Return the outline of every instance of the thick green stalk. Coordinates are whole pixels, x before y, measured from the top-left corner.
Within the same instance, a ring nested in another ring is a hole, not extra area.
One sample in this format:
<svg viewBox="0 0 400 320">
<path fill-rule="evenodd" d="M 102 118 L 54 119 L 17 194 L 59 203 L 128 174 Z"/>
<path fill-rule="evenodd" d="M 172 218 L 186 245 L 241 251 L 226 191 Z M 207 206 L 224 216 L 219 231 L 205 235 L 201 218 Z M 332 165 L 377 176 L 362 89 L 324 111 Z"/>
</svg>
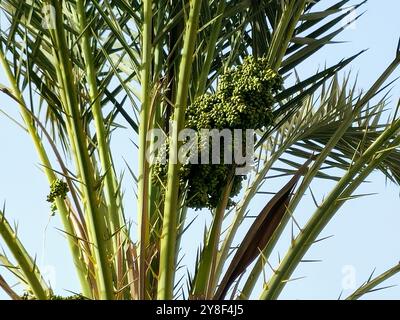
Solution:
<svg viewBox="0 0 400 320">
<path fill-rule="evenodd" d="M 216 269 L 218 249 L 222 225 L 225 215 L 225 211 L 229 200 L 229 196 L 231 192 L 233 183 L 233 178 L 230 178 L 224 190 L 214 214 L 212 226 L 209 232 L 207 243 L 202 253 L 197 272 L 192 295 L 196 299 L 211 299 L 214 294 L 215 288 L 215 283 L 217 278 L 215 273 Z"/>
<path fill-rule="evenodd" d="M 50 291 L 43 280 L 36 264 L 29 255 L 6 219 L 4 215 L 4 212 L 0 211 L 0 234 L 4 240 L 7 246 L 13 255 L 17 263 L 20 270 L 23 274 L 25 279 L 36 298 L 40 300 L 45 300 L 49 299 Z"/>
<path fill-rule="evenodd" d="M 160 264 L 158 290 L 158 299 L 173 299 L 173 294 L 175 267 L 175 256 L 177 233 L 178 198 L 179 190 L 179 171 L 180 165 L 178 159 L 178 152 L 180 144 L 179 137 L 179 133 L 184 127 L 185 117 L 185 113 L 188 101 L 188 92 L 192 66 L 194 50 L 197 37 L 199 16 L 201 5 L 201 0 L 192 0 L 191 6 L 185 34 L 182 55 L 182 59 L 180 65 L 174 115 L 174 122 L 172 126 L 172 134 L 170 144 L 170 150 L 166 191 L 160 252 Z"/>
<path fill-rule="evenodd" d="M 145 294 L 147 261 L 147 250 L 149 246 L 149 235 L 150 231 L 149 218 L 149 164 L 146 157 L 149 145 L 147 138 L 149 127 L 151 103 L 151 72 L 152 54 L 151 50 L 152 46 L 152 0 L 143 0 L 143 18 L 142 43 L 142 71 L 141 75 L 142 103 L 140 114 L 139 141 L 139 164 L 138 187 L 138 199 L 139 237 L 140 241 L 139 254 L 139 299 L 146 299 Z"/>
<path fill-rule="evenodd" d="M 120 222 L 118 208 L 116 200 L 116 191 L 113 184 L 115 184 L 113 170 L 111 162 L 110 151 L 107 141 L 107 134 L 104 123 L 104 118 L 102 112 L 100 99 L 94 62 L 93 51 L 90 44 L 90 28 L 87 28 L 87 19 L 83 0 L 78 0 L 77 3 L 81 36 L 82 47 L 82 51 L 85 63 L 88 85 L 89 86 L 90 100 L 95 127 L 98 145 L 99 156 L 103 174 L 105 175 L 105 187 L 108 210 L 108 216 L 110 217 L 111 227 L 111 234 L 120 229 Z"/>
<path fill-rule="evenodd" d="M 57 178 L 52 168 L 52 166 L 37 130 L 34 124 L 34 120 L 29 113 L 21 92 L 17 84 L 16 80 L 11 71 L 10 67 L 5 58 L 3 51 L 0 48 L 0 62 L 3 67 L 7 78 L 11 86 L 12 93 L 19 102 L 20 111 L 29 134 L 34 144 L 36 151 L 43 166 L 43 168 L 50 186 Z M 81 287 L 83 295 L 92 298 L 92 293 L 85 276 L 87 269 L 83 260 L 82 253 L 76 240 L 71 237 L 68 237 L 68 242 Z M 70 213 L 64 201 L 57 199 L 56 205 L 66 232 L 71 235 L 75 234 L 72 223 L 70 219 Z"/>
<path fill-rule="evenodd" d="M 66 121 L 66 125 L 68 140 L 70 144 L 71 148 L 72 159 L 76 169 L 76 176 L 78 181 L 82 175 L 79 161 L 78 157 L 78 153 L 75 138 L 75 134 L 73 128 L 73 124 L 70 117 L 67 117 Z M 88 266 L 87 271 L 80 276 L 86 278 L 86 285 L 92 294 L 87 296 L 91 296 L 94 300 L 99 298 L 98 286 L 92 286 L 90 283 L 89 267 Z M 60 101 L 62 106 L 67 106 L 67 93 L 64 86 L 60 86 L 59 91 Z M 92 247 L 89 242 L 87 245 L 87 249 L 82 249 L 82 253 L 86 256 L 84 260 L 85 265 L 87 266 L 88 262 L 91 258 L 92 252 Z M 86 213 L 85 203 L 83 203 L 84 210 L 83 214 L 85 219 L 85 229 L 90 240 L 91 234 L 91 230 L 87 229 L 86 218 L 87 214 Z M 79 190 L 80 194 L 84 194 L 84 189 L 85 187 L 83 183 L 79 183 L 76 188 Z M 56 68 L 57 80 L 62 78 L 61 68 Z"/>
<path fill-rule="evenodd" d="M 113 250 L 115 254 L 119 250 L 120 244 L 125 242 L 127 238 L 127 231 L 125 227 L 121 230 L 121 223 L 122 219 L 117 202 L 118 198 L 115 176 L 111 159 L 110 148 L 107 142 L 107 132 L 104 124 L 104 120 L 97 82 L 96 71 L 94 61 L 93 51 L 90 44 L 90 28 L 87 27 L 88 24 L 83 0 L 78 0 L 77 4 L 81 36 L 82 48 L 86 69 L 90 98 L 98 145 L 98 150 L 102 171 L 104 175 L 106 201 L 107 207 L 107 215 L 111 230 L 109 234 L 116 234 L 113 238 Z M 125 264 L 119 259 L 115 259 L 115 270 L 120 270 L 123 274 L 125 271 Z"/>
<path fill-rule="evenodd" d="M 114 299 L 114 292 L 111 268 L 107 249 L 109 238 L 105 225 L 104 214 L 100 208 L 100 204 L 97 199 L 96 192 L 94 171 L 89 157 L 84 129 L 81 116 L 81 112 L 79 107 L 72 67 L 69 55 L 69 50 L 66 43 L 63 20 L 62 5 L 59 1 L 52 0 L 51 3 L 55 9 L 55 30 L 52 30 L 52 34 L 55 44 L 54 54 L 58 64 L 60 79 L 60 84 L 64 89 L 66 93 L 66 109 L 67 113 L 71 118 L 73 133 L 72 137 L 76 146 L 76 157 L 79 165 L 83 187 L 85 203 L 87 211 L 88 222 L 88 226 L 90 230 L 96 262 L 96 269 L 97 273 L 96 278 L 99 287 L 101 299 Z"/>
<path fill-rule="evenodd" d="M 68 138 L 71 148 L 72 159 L 76 169 L 76 176 L 78 181 L 82 175 L 81 173 L 81 169 L 78 157 L 78 153 L 75 138 L 75 134 L 73 128 L 73 124 L 71 120 L 71 117 L 67 117 L 66 122 L 66 126 Z M 98 286 L 90 286 L 90 280 L 89 269 L 88 271 L 80 276 L 85 276 L 87 285 L 91 293 L 92 298 L 98 299 L 99 297 Z M 65 86 L 59 86 L 59 91 L 60 101 L 62 106 L 68 106 L 67 94 L 68 94 L 64 87 Z M 87 266 L 87 262 L 88 264 L 88 259 L 92 259 L 91 256 L 93 254 L 91 249 L 90 242 L 87 250 L 86 248 L 84 253 L 86 257 L 85 262 Z M 80 193 L 84 194 L 84 190 L 85 186 L 80 182 L 77 186 Z M 57 79 L 62 79 L 63 76 L 60 68 L 56 68 Z M 91 234 L 91 230 L 86 229 L 90 240 Z M 86 210 L 83 215 L 86 219 Z M 83 207 L 85 207 L 85 203 L 83 203 Z M 87 225 L 85 220 L 85 224 L 87 228 Z"/>
</svg>

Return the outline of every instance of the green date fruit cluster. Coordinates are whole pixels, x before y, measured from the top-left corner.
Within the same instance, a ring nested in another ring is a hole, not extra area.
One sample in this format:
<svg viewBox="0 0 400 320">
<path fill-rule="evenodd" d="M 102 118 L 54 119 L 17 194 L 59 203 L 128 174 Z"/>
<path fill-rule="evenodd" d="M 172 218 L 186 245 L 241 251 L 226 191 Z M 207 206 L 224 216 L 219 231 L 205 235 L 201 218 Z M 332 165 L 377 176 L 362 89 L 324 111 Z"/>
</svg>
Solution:
<svg viewBox="0 0 400 320">
<path fill-rule="evenodd" d="M 57 210 L 55 202 L 57 198 L 59 198 L 63 200 L 66 199 L 67 193 L 69 192 L 69 188 L 67 184 L 64 181 L 57 179 L 51 184 L 50 188 L 50 192 L 48 196 L 47 197 L 47 202 L 51 203 L 52 204 L 51 209 L 53 213 Z"/>
<path fill-rule="evenodd" d="M 275 102 L 275 95 L 282 87 L 282 79 L 279 74 L 270 68 L 265 58 L 257 59 L 253 57 L 247 57 L 241 65 L 224 73 L 220 78 L 216 94 L 205 94 L 196 99 L 193 104 L 188 107 L 186 114 L 186 122 L 188 127 L 199 131 L 203 129 L 259 129 L 269 126 L 273 121 L 272 107 Z"/>
<path fill-rule="evenodd" d="M 199 132 L 203 129 L 231 130 L 238 129 L 252 129 L 256 130 L 271 126 L 274 122 L 272 109 L 275 102 L 275 95 L 281 90 L 283 81 L 280 75 L 270 68 L 265 58 L 257 59 L 253 57 L 247 57 L 242 64 L 226 72 L 220 77 L 217 90 L 214 94 L 205 94 L 199 97 L 186 109 L 186 127 Z M 181 189 L 186 191 L 186 206 L 196 209 L 208 208 L 212 209 L 216 208 L 228 179 L 235 170 L 236 164 L 225 164 L 221 158 L 221 164 L 182 164 L 180 175 Z M 235 204 L 232 200 L 240 191 L 245 176 L 235 176 L 228 206 Z M 153 171 L 158 181 L 166 181 L 167 165 L 155 165 Z M 223 149 L 220 155 L 223 159 Z M 243 144 L 245 144 L 245 139 L 243 135 Z M 202 146 L 198 145 L 200 151 Z M 168 149 L 168 145 L 164 149 Z"/>
</svg>

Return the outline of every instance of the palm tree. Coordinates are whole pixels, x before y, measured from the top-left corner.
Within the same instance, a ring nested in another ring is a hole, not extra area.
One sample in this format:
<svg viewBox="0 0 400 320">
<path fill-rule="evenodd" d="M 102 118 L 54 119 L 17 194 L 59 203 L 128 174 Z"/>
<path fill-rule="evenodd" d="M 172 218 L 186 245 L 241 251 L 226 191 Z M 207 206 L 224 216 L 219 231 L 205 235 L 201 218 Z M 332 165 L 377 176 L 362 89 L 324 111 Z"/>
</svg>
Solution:
<svg viewBox="0 0 400 320">
<path fill-rule="evenodd" d="M 390 121 L 382 120 L 388 105 L 386 96 L 377 102 L 374 98 L 387 88 L 386 81 L 400 63 L 400 51 L 395 52 L 393 61 L 365 94 L 358 94 L 349 76 L 339 82 L 338 72 L 355 60 L 360 53 L 344 59 L 304 80 L 294 76 L 296 67 L 332 41 L 345 27 L 341 23 L 354 9 L 344 0 L 322 10 L 315 7 L 326 3 L 322 0 L 232 0 L 228 1 L 44 0 L 30 1 L 0 0 L 1 13 L 7 22 L 0 27 L 0 61 L 9 83 L 0 90 L 15 101 L 38 155 L 49 184 L 49 201 L 62 222 L 81 287 L 81 297 L 91 299 L 174 299 L 183 291 L 186 299 L 222 299 L 227 297 L 276 299 L 312 244 L 339 209 L 374 170 L 378 170 L 395 183 L 400 183 L 399 142 L 400 120 L 396 111 Z M 208 165 L 211 175 L 195 173 L 206 169 L 179 163 L 177 150 L 184 145 L 179 133 L 186 127 L 198 128 L 202 118 L 214 129 L 216 119 L 226 121 L 233 117 L 240 122 L 239 129 L 251 125 L 244 112 L 232 113 L 239 105 L 244 108 L 258 107 L 257 125 L 247 129 L 256 129 L 255 170 L 248 174 L 246 183 L 231 174 L 232 166 Z M 260 278 L 277 243 L 313 180 L 320 178 L 336 181 L 334 187 L 293 239 L 284 258 L 258 294 L 253 291 Z M 26 297 L 32 299 L 52 299 L 54 294 L 1 210 L 0 215 L 0 234 L 15 259 L 0 255 L 1 262 L 26 288 Z M 124 197 L 112 153 L 112 134 L 124 123 L 138 137 L 128 155 L 127 165 L 137 184 L 137 228 L 130 223 L 133 213 L 124 211 Z M 181 236 L 194 221 L 187 221 L 187 211 L 193 208 L 211 210 L 212 216 L 199 249 L 194 269 L 181 279 L 176 277 L 180 264 Z M 248 211 L 255 196 L 261 194 L 267 176 L 278 163 L 287 164 L 281 175 L 290 177 L 289 182 L 267 202 L 243 237 L 238 236 L 238 228 L 249 216 Z M 159 129 L 167 136 L 168 162 L 158 166 L 148 161 L 148 155 L 158 150 L 154 129 Z M 363 286 L 348 298 L 357 299 L 400 270 L 398 265 Z M 0 285 L 13 299 L 21 298 L 1 276 Z M 212 118 L 211 113 L 219 107 L 226 116 Z M 334 168 L 341 175 L 332 176 L 325 170 Z M 260 123 L 261 114 L 269 120 Z M 69 157 L 74 165 L 67 165 Z"/>
</svg>

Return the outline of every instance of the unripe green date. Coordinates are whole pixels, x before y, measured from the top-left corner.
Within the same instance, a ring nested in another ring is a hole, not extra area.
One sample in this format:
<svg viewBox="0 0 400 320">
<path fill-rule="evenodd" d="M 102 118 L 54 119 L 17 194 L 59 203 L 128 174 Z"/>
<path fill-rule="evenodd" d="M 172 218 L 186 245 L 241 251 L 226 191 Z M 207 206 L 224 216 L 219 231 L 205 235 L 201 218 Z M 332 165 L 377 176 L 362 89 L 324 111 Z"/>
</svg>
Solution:
<svg viewBox="0 0 400 320">
<path fill-rule="evenodd" d="M 272 109 L 275 102 L 275 95 L 281 90 L 283 81 L 280 75 L 270 68 L 265 58 L 257 59 L 251 56 L 246 58 L 242 64 L 228 71 L 220 77 L 218 87 L 215 94 L 206 93 L 199 97 L 186 109 L 186 127 L 199 132 L 203 129 L 216 129 L 220 130 L 227 129 L 231 130 L 238 129 L 252 129 L 256 130 L 271 126 L 274 122 Z M 227 178 L 235 168 L 236 164 L 224 164 L 221 157 L 221 164 L 185 164 L 181 165 L 180 180 L 181 189 L 187 191 L 186 204 L 189 208 L 199 209 L 206 208 L 213 209 L 217 206 L 224 187 L 227 182 Z M 153 168 L 153 183 L 166 182 L 168 166 L 157 163 Z M 234 205 L 232 198 L 239 194 L 244 176 L 235 176 L 228 206 Z M 224 153 L 221 149 L 222 158 Z M 169 148 L 167 143 L 165 149 Z M 242 143 L 245 144 L 245 138 Z"/>
</svg>

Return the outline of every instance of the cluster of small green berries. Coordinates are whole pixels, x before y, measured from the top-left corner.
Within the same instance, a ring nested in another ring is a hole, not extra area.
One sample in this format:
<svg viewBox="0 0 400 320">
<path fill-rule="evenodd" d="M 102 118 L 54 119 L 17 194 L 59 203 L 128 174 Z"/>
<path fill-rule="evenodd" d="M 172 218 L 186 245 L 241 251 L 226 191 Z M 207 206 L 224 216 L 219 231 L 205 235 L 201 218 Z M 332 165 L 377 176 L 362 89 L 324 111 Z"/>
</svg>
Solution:
<svg viewBox="0 0 400 320">
<path fill-rule="evenodd" d="M 281 90 L 283 81 L 280 75 L 269 67 L 267 60 L 264 58 L 257 59 L 253 57 L 247 57 L 242 64 L 235 68 L 226 72 L 220 77 L 217 92 L 214 94 L 205 94 L 196 99 L 193 104 L 188 107 L 186 114 L 187 126 L 196 130 L 207 129 L 253 129 L 257 130 L 270 125 L 273 121 L 272 107 L 275 102 L 275 95 Z"/>
<path fill-rule="evenodd" d="M 63 200 L 66 199 L 67 193 L 69 192 L 69 188 L 67 184 L 64 181 L 57 179 L 51 184 L 49 196 L 48 194 L 47 198 L 47 202 L 51 203 L 51 211 L 54 213 L 57 209 L 56 204 L 55 202 L 57 198 L 59 198 Z"/>
<path fill-rule="evenodd" d="M 253 57 L 247 57 L 241 65 L 224 73 L 219 80 L 218 89 L 215 94 L 205 94 L 199 97 L 186 110 L 186 127 L 199 132 L 203 129 L 233 130 L 260 129 L 270 126 L 274 121 L 272 108 L 275 102 L 275 96 L 282 88 L 283 81 L 280 75 L 270 68 L 265 58 L 257 59 Z M 235 164 L 224 164 L 222 157 L 221 164 L 185 164 L 181 166 L 180 178 L 181 190 L 186 190 L 186 206 L 196 209 L 206 208 L 214 209 L 218 204 L 228 177 L 230 176 L 235 168 Z M 228 206 L 234 205 L 232 199 L 239 194 L 245 176 L 235 176 Z M 167 165 L 156 164 L 153 168 L 153 176 L 156 180 L 165 182 L 167 178 Z M 164 154 L 168 149 L 168 142 L 163 150 Z M 247 143 L 243 135 L 243 144 Z M 203 148 L 199 144 L 199 151 Z M 224 153 L 221 149 L 221 158 Z"/>
<path fill-rule="evenodd" d="M 227 182 L 227 177 L 233 173 L 231 172 L 233 165 L 219 164 L 207 164 L 203 165 L 199 164 L 188 164 L 182 167 L 183 171 L 181 178 L 182 181 L 187 181 L 187 196 L 186 205 L 191 208 L 198 209 L 206 208 L 213 209 L 217 207 L 224 188 Z M 240 192 L 242 183 L 244 176 L 239 176 L 237 175 L 233 177 L 233 185 L 227 205 L 228 208 L 235 204 L 232 198 L 236 196 Z"/>
</svg>

